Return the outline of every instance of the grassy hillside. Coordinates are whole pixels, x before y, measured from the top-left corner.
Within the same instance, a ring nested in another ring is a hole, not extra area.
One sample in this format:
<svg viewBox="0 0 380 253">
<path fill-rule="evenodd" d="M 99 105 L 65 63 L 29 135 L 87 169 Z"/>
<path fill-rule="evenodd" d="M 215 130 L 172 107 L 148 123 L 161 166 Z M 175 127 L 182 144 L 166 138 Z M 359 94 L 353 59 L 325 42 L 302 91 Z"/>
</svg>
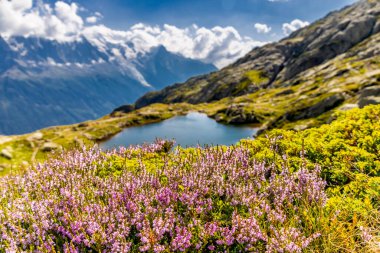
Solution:
<svg viewBox="0 0 380 253">
<path fill-rule="evenodd" d="M 257 252 L 378 252 L 380 248 L 380 176 L 380 106 L 369 106 L 364 109 L 342 112 L 332 124 L 303 131 L 274 130 L 252 141 L 247 140 L 234 147 L 176 149 L 171 152 L 173 143 L 162 141 L 149 145 L 104 152 L 94 149 L 69 152 L 30 169 L 20 175 L 4 177 L 0 181 L 0 252 L 19 250 L 49 252 L 98 252 L 102 251 L 135 252 L 225 251 L 230 252 L 252 251 Z"/>
</svg>

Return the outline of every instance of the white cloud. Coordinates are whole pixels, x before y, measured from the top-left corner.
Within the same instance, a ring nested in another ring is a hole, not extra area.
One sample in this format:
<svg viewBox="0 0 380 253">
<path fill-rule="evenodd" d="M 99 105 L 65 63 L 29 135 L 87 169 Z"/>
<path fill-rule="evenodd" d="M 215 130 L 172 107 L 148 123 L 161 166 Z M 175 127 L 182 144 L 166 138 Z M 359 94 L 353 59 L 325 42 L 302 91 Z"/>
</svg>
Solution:
<svg viewBox="0 0 380 253">
<path fill-rule="evenodd" d="M 272 29 L 271 27 L 266 24 L 256 23 L 254 26 L 256 30 L 258 33 L 262 33 L 266 34 L 270 32 Z"/>
<path fill-rule="evenodd" d="M 64 40 L 71 40 L 77 38 L 83 27 L 83 19 L 77 14 L 78 10 L 78 5 L 74 3 L 70 4 L 61 1 L 57 1 L 53 6 L 45 4 L 39 4 L 34 7 L 32 0 L 13 0 L 11 1 L 0 1 L 0 34 L 4 36 L 13 36 L 17 35 L 28 36 L 39 36 L 51 39 Z"/>
<path fill-rule="evenodd" d="M 182 55 L 189 58 L 200 60 L 207 63 L 212 63 L 219 67 L 223 67 L 248 53 L 254 47 L 263 45 L 263 42 L 256 41 L 248 37 L 242 37 L 234 27 L 215 27 L 210 29 L 194 25 L 186 28 L 179 28 L 173 25 L 155 26 L 146 25 L 141 23 L 133 26 L 128 31 L 116 31 L 102 25 L 89 27 L 84 30 L 84 35 L 99 46 L 105 48 L 104 43 L 110 42 L 118 44 L 122 44 L 126 42 L 131 42 L 134 44 L 136 52 L 125 52 L 131 57 L 137 52 L 147 52 L 152 48 L 161 45 L 165 46 L 168 51 Z"/>
<path fill-rule="evenodd" d="M 86 18 L 86 22 L 90 24 L 93 24 L 99 22 L 99 20 L 103 18 L 102 14 L 98 12 L 95 12 L 94 15 Z"/>
<path fill-rule="evenodd" d="M 297 30 L 304 27 L 308 26 L 310 23 L 306 21 L 303 21 L 299 19 L 295 19 L 289 23 L 284 23 L 282 27 L 283 33 L 286 35 L 288 35 Z"/>
<path fill-rule="evenodd" d="M 103 16 L 99 13 L 95 13 L 91 16 L 86 18 L 81 17 L 79 13 L 81 9 L 76 3 L 69 4 L 59 0 L 52 5 L 39 2 L 33 6 L 33 0 L 0 0 L 0 35 L 7 37 L 18 35 L 25 36 L 35 36 L 62 41 L 72 41 L 84 36 L 91 42 L 103 48 L 109 43 L 124 45 L 125 50 L 124 54 L 132 58 L 136 53 L 147 52 L 152 48 L 161 45 L 165 46 L 169 51 L 190 58 L 200 60 L 207 63 L 212 63 L 219 67 L 225 66 L 243 56 L 253 48 L 265 44 L 248 37 L 242 37 L 234 27 L 219 27 L 207 28 L 194 25 L 190 27 L 182 28 L 166 24 L 162 26 L 153 26 L 141 24 L 137 24 L 125 31 L 117 31 L 100 24 L 96 24 Z M 127 45 L 131 42 L 136 46 L 132 51 Z M 261 27 L 265 33 L 270 27 Z"/>
<path fill-rule="evenodd" d="M 97 23 L 98 19 L 96 16 L 90 16 L 92 17 L 87 17 L 86 20 L 86 22 L 91 24 L 96 23 Z"/>
</svg>

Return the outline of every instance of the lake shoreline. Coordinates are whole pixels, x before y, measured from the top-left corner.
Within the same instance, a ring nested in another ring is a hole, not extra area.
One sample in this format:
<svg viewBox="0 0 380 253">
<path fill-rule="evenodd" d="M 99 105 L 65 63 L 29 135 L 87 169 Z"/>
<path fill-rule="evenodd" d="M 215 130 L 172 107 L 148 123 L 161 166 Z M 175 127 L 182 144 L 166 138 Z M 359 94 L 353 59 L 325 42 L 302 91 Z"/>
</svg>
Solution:
<svg viewBox="0 0 380 253">
<path fill-rule="evenodd" d="M 254 127 L 252 124 L 242 125 L 223 124 L 216 121 L 208 115 L 202 112 L 196 111 L 191 111 L 184 115 L 177 115 L 162 121 L 141 125 L 128 127 L 110 138 L 97 142 L 101 148 L 115 148 L 121 146 L 137 145 L 145 143 L 152 143 L 156 138 L 167 139 L 176 139 L 178 145 L 185 147 L 187 146 L 192 147 L 198 145 L 195 143 L 202 144 L 231 145 L 239 141 L 240 139 L 253 137 L 259 129 L 256 124 Z M 185 136 L 189 134 L 185 131 L 190 131 L 197 129 L 192 136 Z M 228 134 L 232 132 L 237 138 L 234 139 Z M 193 140 L 198 133 L 200 140 Z M 204 132 L 211 131 L 207 134 Z M 240 136 L 241 129 L 243 131 Z M 143 131 L 149 131 L 146 133 Z M 147 133 L 149 137 L 146 137 Z M 221 142 L 220 140 L 225 140 Z"/>
</svg>

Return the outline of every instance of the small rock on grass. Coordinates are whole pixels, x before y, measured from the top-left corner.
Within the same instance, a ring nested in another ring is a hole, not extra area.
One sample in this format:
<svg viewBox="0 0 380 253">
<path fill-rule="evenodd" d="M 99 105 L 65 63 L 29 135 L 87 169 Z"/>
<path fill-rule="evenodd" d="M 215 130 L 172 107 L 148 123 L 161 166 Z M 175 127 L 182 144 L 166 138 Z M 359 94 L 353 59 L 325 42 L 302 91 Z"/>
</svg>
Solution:
<svg viewBox="0 0 380 253">
<path fill-rule="evenodd" d="M 48 152 L 59 149 L 62 147 L 57 144 L 53 142 L 46 142 L 48 143 L 44 143 L 41 149 L 41 151 L 46 152 Z"/>
<path fill-rule="evenodd" d="M 43 136 L 44 135 L 40 132 L 36 132 L 36 133 L 30 135 L 27 139 L 27 141 L 31 141 L 29 142 L 35 141 L 42 140 Z"/>
<path fill-rule="evenodd" d="M 13 158 L 12 151 L 10 149 L 4 148 L 6 149 L 3 149 L 0 153 L 1 156 L 9 160 L 10 160 Z"/>
<path fill-rule="evenodd" d="M 8 167 L 6 165 L 0 164 L 0 172 L 2 172 Z"/>
</svg>

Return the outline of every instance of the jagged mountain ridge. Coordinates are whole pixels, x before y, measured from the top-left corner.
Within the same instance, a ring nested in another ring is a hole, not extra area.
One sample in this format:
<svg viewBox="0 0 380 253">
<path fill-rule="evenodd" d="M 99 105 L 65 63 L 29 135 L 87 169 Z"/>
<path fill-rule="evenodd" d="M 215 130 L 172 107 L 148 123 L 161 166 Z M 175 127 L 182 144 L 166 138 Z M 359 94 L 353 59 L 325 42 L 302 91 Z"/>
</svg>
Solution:
<svg viewBox="0 0 380 253">
<path fill-rule="evenodd" d="M 216 101 L 229 97 L 237 97 L 267 89 L 283 87 L 291 87 L 297 85 L 304 73 L 330 61 L 354 48 L 359 44 L 378 34 L 380 30 L 380 2 L 372 0 L 363 0 L 339 11 L 332 12 L 324 18 L 303 29 L 297 31 L 281 41 L 257 48 L 233 64 L 218 72 L 191 79 L 184 83 L 168 87 L 161 91 L 148 93 L 136 102 L 136 107 L 140 108 L 153 103 L 169 103 L 186 102 L 194 104 Z M 377 48 L 377 44 L 372 44 L 372 48 Z M 377 53 L 366 58 L 374 58 Z"/>
<path fill-rule="evenodd" d="M 133 45 L 120 45 L 109 43 L 100 47 L 83 37 L 79 41 L 67 42 L 62 42 L 32 37 L 14 37 L 5 39 L 0 36 L 0 55 L 4 58 L 0 64 L 0 123 L 0 134 L 16 134 L 28 132 L 48 126 L 67 124 L 98 118 L 110 112 L 116 107 L 127 101 L 131 102 L 148 91 L 162 88 L 173 83 L 185 81 L 188 77 L 217 70 L 213 65 L 185 58 L 169 52 L 163 47 L 154 48 L 147 52 L 137 52 L 133 58 L 126 52 L 133 50 Z"/>
</svg>

